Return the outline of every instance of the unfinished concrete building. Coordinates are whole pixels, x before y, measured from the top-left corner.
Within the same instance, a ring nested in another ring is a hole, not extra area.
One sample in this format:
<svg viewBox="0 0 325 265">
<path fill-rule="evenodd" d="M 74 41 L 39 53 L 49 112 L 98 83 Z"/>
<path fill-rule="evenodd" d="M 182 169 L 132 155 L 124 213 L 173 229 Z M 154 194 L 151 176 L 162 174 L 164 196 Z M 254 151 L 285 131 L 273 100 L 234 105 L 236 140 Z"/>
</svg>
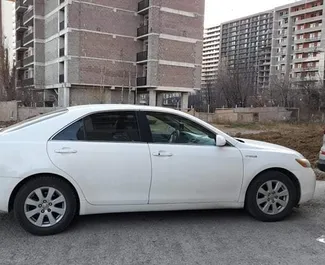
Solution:
<svg viewBox="0 0 325 265">
<path fill-rule="evenodd" d="M 94 103 L 140 103 L 154 105 L 163 105 L 165 93 L 181 93 L 180 107 L 187 108 L 188 94 L 200 88 L 203 38 L 204 0 L 82 0 L 16 0 L 16 15 L 17 87 L 25 91 L 38 91 L 42 96 L 42 103 L 47 106 L 64 106 Z"/>
</svg>

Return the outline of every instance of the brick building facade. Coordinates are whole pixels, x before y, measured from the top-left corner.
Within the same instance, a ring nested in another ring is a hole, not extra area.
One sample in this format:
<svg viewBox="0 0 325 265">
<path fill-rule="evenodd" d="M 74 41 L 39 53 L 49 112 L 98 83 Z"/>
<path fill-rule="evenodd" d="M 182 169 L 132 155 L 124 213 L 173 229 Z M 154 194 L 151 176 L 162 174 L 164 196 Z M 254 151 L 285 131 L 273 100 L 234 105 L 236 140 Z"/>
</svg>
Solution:
<svg viewBox="0 0 325 265">
<path fill-rule="evenodd" d="M 165 93 L 181 93 L 181 107 L 187 108 L 188 94 L 200 88 L 203 38 L 204 6 L 204 0 L 85 0 L 81 1 L 73 0 L 16 0 L 17 65 L 18 87 L 25 90 L 40 91 L 46 105 L 63 106 L 93 103 L 139 103 L 141 96 L 147 95 L 149 105 L 162 105 Z"/>
</svg>

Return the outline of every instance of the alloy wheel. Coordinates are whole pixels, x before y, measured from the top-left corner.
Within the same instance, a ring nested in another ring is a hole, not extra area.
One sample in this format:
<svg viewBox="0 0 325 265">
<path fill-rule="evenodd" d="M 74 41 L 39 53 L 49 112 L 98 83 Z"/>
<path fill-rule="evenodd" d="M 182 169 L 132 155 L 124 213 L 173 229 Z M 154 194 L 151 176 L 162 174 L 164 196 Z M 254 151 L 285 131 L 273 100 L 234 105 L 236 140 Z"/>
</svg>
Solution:
<svg viewBox="0 0 325 265">
<path fill-rule="evenodd" d="M 25 215 L 30 222 L 35 225 L 39 227 L 51 227 L 58 223 L 64 216 L 66 212 L 66 200 L 62 193 L 58 190 L 52 187 L 42 187 L 36 189 L 30 193 L 25 201 L 24 206 L 24 211 Z"/>
<path fill-rule="evenodd" d="M 261 185 L 257 192 L 256 199 L 257 204 L 260 210 L 264 213 L 270 215 L 275 215 L 281 213 L 285 209 L 288 204 L 289 200 L 289 193 L 288 189 L 285 184 L 280 181 L 276 180 L 269 180 Z"/>
</svg>

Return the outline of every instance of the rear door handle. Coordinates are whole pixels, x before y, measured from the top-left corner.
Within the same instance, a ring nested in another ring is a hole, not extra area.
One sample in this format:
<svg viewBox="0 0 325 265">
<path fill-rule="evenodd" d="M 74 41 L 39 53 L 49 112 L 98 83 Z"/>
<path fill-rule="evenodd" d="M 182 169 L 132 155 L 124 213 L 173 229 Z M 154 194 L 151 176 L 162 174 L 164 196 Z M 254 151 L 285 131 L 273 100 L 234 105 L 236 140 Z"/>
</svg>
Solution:
<svg viewBox="0 0 325 265">
<path fill-rule="evenodd" d="M 55 150 L 55 153 L 62 154 L 73 154 L 77 153 L 77 151 L 69 148 L 61 148 L 63 149 Z"/>
<path fill-rule="evenodd" d="M 174 154 L 164 151 L 161 151 L 153 153 L 153 156 L 162 157 L 172 157 L 173 155 Z"/>
</svg>

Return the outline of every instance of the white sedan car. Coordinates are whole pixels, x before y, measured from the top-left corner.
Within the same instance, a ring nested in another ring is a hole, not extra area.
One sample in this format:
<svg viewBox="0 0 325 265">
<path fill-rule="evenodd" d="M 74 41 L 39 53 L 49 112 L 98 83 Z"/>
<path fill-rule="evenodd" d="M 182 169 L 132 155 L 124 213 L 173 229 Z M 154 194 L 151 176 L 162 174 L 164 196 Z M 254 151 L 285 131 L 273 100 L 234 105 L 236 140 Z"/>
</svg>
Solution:
<svg viewBox="0 0 325 265">
<path fill-rule="evenodd" d="M 25 230 L 37 235 L 46 235 L 58 233 L 66 229 L 77 215 L 123 212 L 231 208 L 246 208 L 251 215 L 262 221 L 278 221 L 289 215 L 295 206 L 312 199 L 316 183 L 314 173 L 308 161 L 301 154 L 287 148 L 263 142 L 233 138 L 204 122 L 190 115 L 170 109 L 140 106 L 116 105 L 89 105 L 64 109 L 32 119 L 0 131 L 0 211 L 5 212 L 13 211 L 18 221 Z"/>
</svg>

